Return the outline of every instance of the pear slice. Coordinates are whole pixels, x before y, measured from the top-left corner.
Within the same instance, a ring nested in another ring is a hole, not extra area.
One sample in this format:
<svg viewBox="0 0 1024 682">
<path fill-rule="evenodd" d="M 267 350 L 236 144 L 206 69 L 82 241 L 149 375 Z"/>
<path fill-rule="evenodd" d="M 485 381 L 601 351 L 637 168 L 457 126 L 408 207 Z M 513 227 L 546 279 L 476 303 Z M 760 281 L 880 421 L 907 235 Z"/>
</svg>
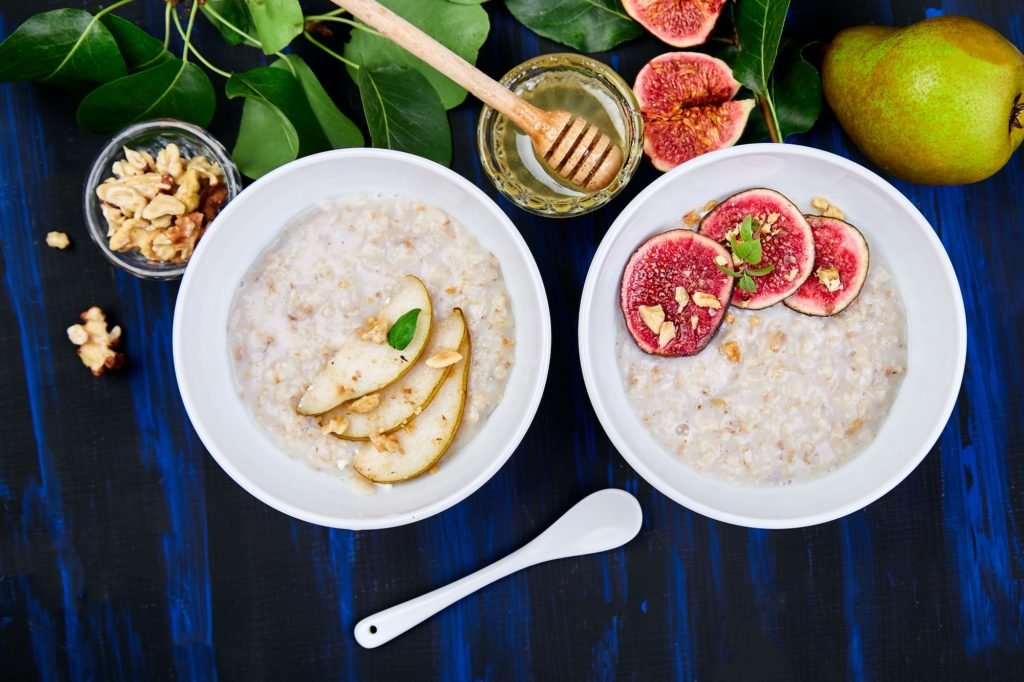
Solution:
<svg viewBox="0 0 1024 682">
<path fill-rule="evenodd" d="M 456 307 L 449 317 L 437 324 L 419 361 L 410 371 L 397 381 L 380 391 L 378 407 L 364 413 L 351 410 L 351 402 L 334 408 L 321 416 L 321 422 L 329 422 L 332 418 L 343 417 L 349 426 L 338 437 L 350 440 L 366 440 L 372 435 L 387 433 L 400 428 L 421 413 L 434 398 L 456 363 L 441 367 L 431 366 L 439 363 L 430 361 L 448 351 L 454 351 L 462 346 L 467 329 L 462 311 Z"/>
<path fill-rule="evenodd" d="M 366 478 L 379 483 L 391 483 L 411 479 L 430 469 L 447 451 L 455 437 L 461 422 L 466 400 L 470 363 L 470 339 L 468 331 L 458 352 L 463 356 L 453 367 L 435 397 L 419 416 L 400 430 L 381 436 L 375 436 L 373 441 L 364 445 L 354 457 L 352 463 L 355 470 Z"/>
<path fill-rule="evenodd" d="M 306 415 L 320 415 L 342 403 L 382 389 L 400 378 L 413 367 L 425 348 L 430 332 L 432 320 L 432 308 L 430 296 L 422 281 L 414 276 L 408 275 L 403 278 L 385 306 L 375 316 L 384 331 L 390 328 L 398 318 L 413 309 L 420 309 L 414 334 L 409 344 L 402 350 L 395 349 L 384 340 L 360 338 L 366 333 L 355 332 L 343 344 L 326 366 L 313 380 L 299 402 L 297 412 Z"/>
</svg>

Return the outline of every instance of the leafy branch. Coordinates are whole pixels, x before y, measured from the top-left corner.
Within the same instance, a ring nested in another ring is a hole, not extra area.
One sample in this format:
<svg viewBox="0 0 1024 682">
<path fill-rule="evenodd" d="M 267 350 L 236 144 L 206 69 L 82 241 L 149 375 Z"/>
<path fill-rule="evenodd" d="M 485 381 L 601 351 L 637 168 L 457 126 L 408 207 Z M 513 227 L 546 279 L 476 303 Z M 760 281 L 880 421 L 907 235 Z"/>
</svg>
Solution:
<svg viewBox="0 0 1024 682">
<path fill-rule="evenodd" d="M 29 18 L 0 44 L 0 81 L 30 80 L 61 88 L 81 97 L 76 118 L 83 128 L 106 134 L 142 119 L 162 117 L 176 118 L 207 126 L 215 116 L 216 94 L 207 72 L 223 77 L 226 97 L 245 100 L 233 156 L 242 173 L 255 178 L 299 156 L 332 148 L 361 146 L 366 142 L 360 128 L 338 108 L 307 64 L 297 55 L 283 52 L 297 37 L 344 65 L 361 96 L 366 124 L 373 145 L 415 153 L 448 165 L 451 159 L 451 135 L 446 110 L 464 101 L 467 92 L 434 70 L 339 9 L 304 16 L 298 0 L 181 0 L 165 0 L 163 36 L 155 37 L 111 12 L 135 0 L 119 0 L 93 14 L 72 8 L 44 12 Z M 389 7 L 473 63 L 489 31 L 488 15 L 478 4 L 436 0 L 382 0 Z M 258 49 L 277 59 L 271 64 L 236 73 L 216 66 L 194 43 L 193 28 L 200 13 L 229 45 Z M 316 36 L 334 36 L 333 26 L 349 31 L 343 49 L 338 50 Z M 181 39 L 180 56 L 170 52 L 172 32 Z"/>
</svg>

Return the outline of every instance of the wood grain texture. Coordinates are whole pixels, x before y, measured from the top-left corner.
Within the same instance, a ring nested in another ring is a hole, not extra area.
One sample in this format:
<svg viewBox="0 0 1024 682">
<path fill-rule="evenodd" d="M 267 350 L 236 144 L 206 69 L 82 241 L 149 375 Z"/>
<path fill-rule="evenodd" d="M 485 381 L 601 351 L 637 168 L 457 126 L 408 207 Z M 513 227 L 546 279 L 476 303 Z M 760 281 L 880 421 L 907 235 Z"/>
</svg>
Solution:
<svg viewBox="0 0 1024 682">
<path fill-rule="evenodd" d="M 897 183 L 938 230 L 962 284 L 968 316 L 968 366 L 960 400 L 938 446 L 907 480 L 869 508 L 836 522 L 801 530 L 768 532 L 729 527 L 684 510 L 639 480 L 605 438 L 586 399 L 576 351 L 576 317 L 583 280 L 599 239 L 625 204 L 658 174 L 646 164 L 623 195 L 596 213 L 566 223 L 533 218 L 499 197 L 481 173 L 474 142 L 478 105 L 470 102 L 450 112 L 455 138 L 455 169 L 487 191 L 515 221 L 535 254 L 551 300 L 555 342 L 548 387 L 536 421 L 513 458 L 485 487 L 455 508 L 410 527 L 362 533 L 328 530 L 291 520 L 256 501 L 230 480 L 207 455 L 184 415 L 171 368 L 170 325 L 177 285 L 143 282 L 113 271 L 88 239 L 80 208 L 81 180 L 104 139 L 78 131 L 67 98 L 41 86 L 0 84 L 0 346 L 5 350 L 0 384 L 0 679 L 340 679 L 346 680 L 717 679 L 1019 679 L 1024 653 L 1024 342 L 1024 298 L 1015 292 L 1020 261 L 1008 240 L 1024 225 L 1024 155 L 1019 153 L 991 180 L 967 187 L 935 188 Z M 539 566 L 490 587 L 379 650 L 361 651 L 350 634 L 357 619 L 470 572 L 530 539 L 582 495 L 611 484 L 637 494 L 647 515 L 641 536 L 623 550 Z M 864 23 L 907 24 L 939 11 L 974 15 L 1024 47 L 1024 7 L 1001 0 L 874 0 L 858 2 L 796 0 L 786 29 L 796 38 L 827 39 L 841 27 Z M 78 362 L 63 330 L 94 303 L 125 328 L 126 371 L 94 380 Z M 535 54 L 563 49 L 526 31 L 491 1 L 492 31 L 479 63 L 493 77 Z M 668 48 L 644 37 L 602 56 L 629 81 L 649 58 Z M 353 87 L 340 65 L 302 51 L 347 113 L 360 111 Z M 867 163 L 826 112 L 813 132 L 795 140 Z M 242 69 L 258 63 L 259 53 L 222 47 L 213 28 L 198 25 L 205 56 L 223 68 Z M 0 36 L 7 35 L 32 12 L 77 2 L 5 0 L 0 7 Z M 163 30 L 160 2 L 131 4 L 122 14 L 156 32 Z M 223 99 L 213 133 L 230 144 L 241 110 Z M 67 253 L 45 248 L 43 235 L 54 228 L 69 232 L 74 244 Z"/>
</svg>

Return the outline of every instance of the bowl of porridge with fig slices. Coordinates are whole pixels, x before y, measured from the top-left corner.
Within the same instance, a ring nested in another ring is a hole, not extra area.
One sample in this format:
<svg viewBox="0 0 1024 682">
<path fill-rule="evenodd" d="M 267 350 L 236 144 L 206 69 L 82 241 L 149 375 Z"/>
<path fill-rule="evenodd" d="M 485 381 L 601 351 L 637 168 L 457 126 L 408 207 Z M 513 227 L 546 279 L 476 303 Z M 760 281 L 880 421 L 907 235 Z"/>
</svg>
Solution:
<svg viewBox="0 0 1024 682">
<path fill-rule="evenodd" d="M 533 419 L 544 385 L 550 353 L 550 324 L 544 288 L 531 255 L 515 227 L 488 197 L 452 171 L 418 157 L 382 150 L 340 150 L 305 158 L 272 172 L 241 193 L 218 217 L 218 229 L 202 239 L 187 268 L 176 307 L 173 335 L 176 374 L 189 417 L 210 453 L 239 484 L 264 502 L 294 517 L 328 526 L 355 529 L 388 527 L 419 520 L 455 504 L 483 484 L 510 456 Z"/>
<path fill-rule="evenodd" d="M 747 526 L 773 528 L 804 526 L 835 519 L 869 504 L 899 483 L 931 449 L 949 417 L 961 383 L 966 353 L 966 315 L 955 274 L 934 231 L 917 209 L 891 185 L 864 168 L 830 153 L 791 145 L 749 145 L 709 154 L 664 175 L 638 196 L 619 216 L 600 245 L 586 282 L 580 308 L 580 354 L 586 386 L 598 417 L 617 449 L 644 478 L 678 503 L 716 519 Z"/>
</svg>

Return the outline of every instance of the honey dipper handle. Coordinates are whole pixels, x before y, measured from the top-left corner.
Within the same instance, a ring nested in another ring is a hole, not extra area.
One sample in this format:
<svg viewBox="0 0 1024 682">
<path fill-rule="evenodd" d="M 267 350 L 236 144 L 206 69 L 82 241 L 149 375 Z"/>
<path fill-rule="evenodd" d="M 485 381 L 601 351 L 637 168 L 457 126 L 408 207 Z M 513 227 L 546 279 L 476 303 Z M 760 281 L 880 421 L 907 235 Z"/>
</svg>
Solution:
<svg viewBox="0 0 1024 682">
<path fill-rule="evenodd" d="M 337 5 L 376 30 L 384 36 L 430 65 L 472 93 L 481 100 L 503 114 L 528 134 L 539 132 L 548 126 L 544 113 L 525 101 L 409 22 L 374 0 L 331 0 Z"/>
</svg>

